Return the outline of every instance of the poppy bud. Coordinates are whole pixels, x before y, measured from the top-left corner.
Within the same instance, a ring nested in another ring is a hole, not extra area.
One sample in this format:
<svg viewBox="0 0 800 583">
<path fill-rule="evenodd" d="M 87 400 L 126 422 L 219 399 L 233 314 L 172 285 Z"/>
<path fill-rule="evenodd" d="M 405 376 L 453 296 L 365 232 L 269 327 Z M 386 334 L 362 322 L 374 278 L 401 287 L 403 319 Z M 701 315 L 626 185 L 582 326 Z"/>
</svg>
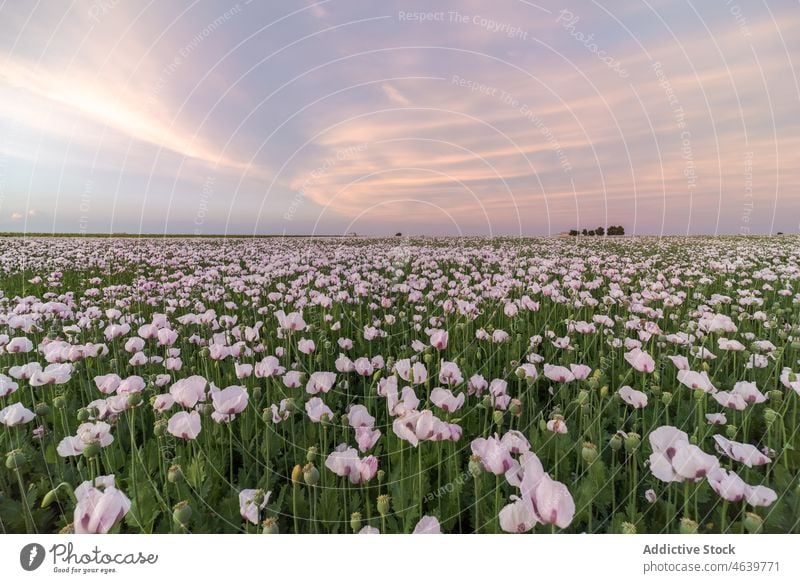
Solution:
<svg viewBox="0 0 800 583">
<path fill-rule="evenodd" d="M 697 522 L 687 517 L 685 517 L 680 520 L 680 524 L 679 529 L 680 534 L 697 534 L 698 526 Z"/>
<path fill-rule="evenodd" d="M 390 495 L 379 495 L 377 499 L 377 509 L 380 515 L 385 517 L 388 514 L 390 506 Z"/>
<path fill-rule="evenodd" d="M 83 456 L 88 459 L 91 459 L 95 457 L 100 454 L 101 448 L 98 443 L 90 443 L 85 446 L 83 452 Z"/>
<path fill-rule="evenodd" d="M 609 441 L 610 446 L 614 451 L 618 451 L 622 448 L 623 444 L 623 438 L 618 433 L 614 433 L 611 437 Z"/>
<path fill-rule="evenodd" d="M 291 475 L 291 479 L 292 483 L 296 485 L 300 482 L 302 475 L 303 471 L 301 466 L 298 464 L 294 466 Z"/>
<path fill-rule="evenodd" d="M 661 395 L 661 399 L 662 403 L 666 406 L 670 406 L 673 396 L 671 392 L 664 391 Z"/>
<path fill-rule="evenodd" d="M 545 419 L 541 418 L 539 421 L 539 430 L 543 432 L 546 431 L 547 431 L 547 423 Z"/>
<path fill-rule="evenodd" d="M 520 400 L 515 398 L 510 401 L 509 410 L 511 414 L 517 417 L 521 416 L 522 408 L 522 404 Z"/>
<path fill-rule="evenodd" d="M 763 519 L 757 514 L 750 512 L 746 512 L 743 521 L 744 526 L 747 531 L 751 534 L 755 534 L 760 532 L 762 528 L 763 524 Z"/>
<path fill-rule="evenodd" d="M 262 534 L 278 534 L 279 532 L 277 521 L 277 519 L 273 517 L 267 517 L 262 523 Z"/>
<path fill-rule="evenodd" d="M 62 409 L 66 407 L 67 402 L 64 396 L 59 395 L 54 398 L 53 403 L 54 406 L 59 409 Z"/>
<path fill-rule="evenodd" d="M 635 524 L 631 523 L 632 522 L 623 521 L 620 526 L 621 534 L 636 534 L 637 530 Z"/>
<path fill-rule="evenodd" d="M 90 416 L 91 416 L 89 411 L 84 408 L 80 408 L 82 409 L 79 409 L 76 416 L 78 421 L 82 423 L 88 420 L 89 420 Z"/>
<path fill-rule="evenodd" d="M 693 396 L 696 401 L 705 401 L 707 393 L 705 391 L 699 390 L 695 390 Z"/>
<path fill-rule="evenodd" d="M 386 358 L 385 365 L 387 370 L 391 371 L 394 367 L 395 361 L 394 357 L 391 357 L 391 356 Z"/>
<path fill-rule="evenodd" d="M 583 459 L 587 464 L 591 464 L 597 459 L 598 455 L 597 447 L 593 443 L 589 442 L 584 442 L 582 447 L 581 454 Z"/>
<path fill-rule="evenodd" d="M 426 364 L 430 364 L 432 361 L 432 355 L 429 353 L 425 353 L 423 356 L 423 360 Z"/>
<path fill-rule="evenodd" d="M 352 512 L 350 520 L 350 526 L 353 532 L 353 533 L 357 533 L 361 528 L 361 512 Z"/>
<path fill-rule="evenodd" d="M 70 535 L 75 534 L 74 527 L 74 523 L 70 523 L 64 527 L 60 530 L 58 534 L 65 535 Z"/>
<path fill-rule="evenodd" d="M 116 358 L 111 358 L 109 361 L 109 366 L 111 370 L 116 370 L 117 368 L 117 362 Z"/>
<path fill-rule="evenodd" d="M 5 463 L 6 468 L 10 470 L 16 470 L 18 471 L 22 469 L 26 466 L 28 461 L 26 455 L 19 449 L 17 449 L 7 453 Z"/>
<path fill-rule="evenodd" d="M 702 364 L 702 367 L 703 371 L 707 372 L 710 370 L 710 366 L 708 362 L 706 361 L 705 360 Z"/>
<path fill-rule="evenodd" d="M 493 416 L 493 421 L 498 427 L 502 425 L 503 421 L 503 412 L 501 411 L 494 411 Z"/>
<path fill-rule="evenodd" d="M 347 414 L 342 414 L 339 419 L 342 427 L 348 427 L 349 425 L 349 418 Z"/>
<path fill-rule="evenodd" d="M 308 462 L 314 462 L 316 459 L 318 454 L 318 450 L 317 446 L 311 446 L 308 450 L 306 456 L 307 463 Z"/>
<path fill-rule="evenodd" d="M 160 419 L 155 422 L 154 427 L 154 434 L 158 437 L 162 437 L 166 435 L 168 423 L 165 419 Z"/>
<path fill-rule="evenodd" d="M 468 464 L 468 470 L 470 474 L 473 478 L 477 478 L 482 472 L 482 466 L 479 456 L 472 455 Z"/>
<path fill-rule="evenodd" d="M 625 438 L 624 443 L 626 452 L 632 452 L 636 450 L 639 446 L 641 442 L 641 436 L 637 433 L 633 432 L 629 432 Z"/>
<path fill-rule="evenodd" d="M 188 529 L 192 514 L 192 510 L 188 502 L 184 500 L 176 504 L 173 508 L 173 519 L 175 524 L 185 529 Z"/>
<path fill-rule="evenodd" d="M 200 358 L 204 360 L 208 359 L 210 356 L 210 352 L 208 348 L 209 347 L 202 347 L 199 352 Z"/>
<path fill-rule="evenodd" d="M 600 389 L 599 392 L 600 396 L 604 398 L 605 397 L 607 396 L 609 391 L 609 387 L 607 385 L 603 385 Z"/>
<path fill-rule="evenodd" d="M 692 434 L 694 435 L 689 436 L 689 442 L 693 445 L 697 445 L 698 441 L 698 438 L 696 434 Z"/>
<path fill-rule="evenodd" d="M 133 407 L 138 406 L 142 401 L 142 395 L 137 392 L 136 393 L 132 393 L 128 396 L 127 401 L 128 406 Z"/>
<path fill-rule="evenodd" d="M 252 396 L 253 400 L 257 402 L 261 400 L 262 394 L 262 388 L 259 386 L 257 386 L 252 389 Z"/>
<path fill-rule="evenodd" d="M 520 380 L 526 378 L 526 373 L 524 369 L 520 367 L 519 369 L 518 367 L 515 373 L 516 377 Z"/>
<path fill-rule="evenodd" d="M 656 384 L 654 384 L 650 386 L 650 392 L 655 396 L 659 396 L 663 393 L 662 392 L 660 385 Z"/>
<path fill-rule="evenodd" d="M 50 407 L 47 403 L 41 402 L 35 406 L 34 410 L 37 416 L 41 417 L 45 417 L 49 415 L 51 411 Z"/>
<path fill-rule="evenodd" d="M 319 472 L 313 463 L 309 462 L 303 469 L 303 478 L 306 484 L 313 487 L 319 482 L 320 476 Z"/>
<path fill-rule="evenodd" d="M 384 482 L 385 478 L 385 471 L 383 470 L 378 470 L 377 474 L 376 476 L 379 484 Z"/>
<path fill-rule="evenodd" d="M 315 364 L 318 366 L 322 365 L 323 361 L 323 355 L 320 353 L 318 353 L 314 358 Z"/>
<path fill-rule="evenodd" d="M 184 476 L 181 466 L 177 464 L 172 464 L 168 470 L 167 478 L 170 483 L 177 484 L 183 482 Z"/>
<path fill-rule="evenodd" d="M 771 426 L 780 416 L 776 411 L 770 408 L 766 408 L 763 412 L 763 416 L 765 421 L 768 426 Z"/>
<path fill-rule="evenodd" d="M 737 426 L 733 425 L 727 425 L 725 429 L 726 436 L 730 439 L 733 439 L 736 435 L 738 430 Z"/>
<path fill-rule="evenodd" d="M 270 423 L 272 419 L 272 414 L 270 409 L 264 408 L 262 411 L 261 417 L 263 422 L 266 423 Z"/>
<path fill-rule="evenodd" d="M 492 408 L 491 397 L 490 395 L 485 395 L 483 399 L 481 404 L 483 408 L 487 409 L 491 409 Z"/>
<path fill-rule="evenodd" d="M 784 396 L 783 391 L 775 389 L 775 390 L 768 391 L 767 396 L 768 394 L 769 400 L 777 405 L 782 403 Z"/>
</svg>

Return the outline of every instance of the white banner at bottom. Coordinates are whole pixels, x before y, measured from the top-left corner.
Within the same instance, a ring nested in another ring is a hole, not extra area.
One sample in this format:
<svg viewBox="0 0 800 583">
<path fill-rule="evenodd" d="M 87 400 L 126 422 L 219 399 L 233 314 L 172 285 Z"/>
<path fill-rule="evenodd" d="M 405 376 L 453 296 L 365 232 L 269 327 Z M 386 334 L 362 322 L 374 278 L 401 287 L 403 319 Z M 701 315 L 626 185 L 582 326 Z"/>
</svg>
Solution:
<svg viewBox="0 0 800 583">
<path fill-rule="evenodd" d="M 765 582 L 800 581 L 800 558 L 796 550 L 798 539 L 791 535 L 541 535 L 523 536 L 501 535 L 366 535 L 102 535 L 98 536 L 32 535 L 0 535 L 0 581 L 106 581 L 114 583 L 152 581 L 228 582 L 250 580 L 349 582 L 385 581 L 424 582 L 437 580 L 498 581 L 584 580 L 592 583 L 648 581 L 727 581 L 735 579 Z"/>
</svg>

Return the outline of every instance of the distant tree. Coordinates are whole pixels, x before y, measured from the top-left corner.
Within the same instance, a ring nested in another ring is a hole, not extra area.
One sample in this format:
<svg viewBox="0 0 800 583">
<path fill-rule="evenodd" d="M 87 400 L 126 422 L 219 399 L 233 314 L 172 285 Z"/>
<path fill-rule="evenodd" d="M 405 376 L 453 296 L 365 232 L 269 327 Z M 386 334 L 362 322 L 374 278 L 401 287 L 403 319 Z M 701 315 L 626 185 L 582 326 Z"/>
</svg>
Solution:
<svg viewBox="0 0 800 583">
<path fill-rule="evenodd" d="M 588 234 L 587 229 L 584 228 L 581 233 L 582 233 L 583 236 L 587 236 Z"/>
<path fill-rule="evenodd" d="M 571 229 L 569 232 L 569 235 L 572 236 L 576 236 L 580 233 L 575 229 Z"/>
<path fill-rule="evenodd" d="M 625 235 L 625 230 L 623 226 L 618 226 L 618 235 L 623 236 Z"/>
<path fill-rule="evenodd" d="M 603 236 L 605 235 L 605 231 L 604 227 L 599 227 L 595 229 L 595 234 L 598 236 Z"/>
<path fill-rule="evenodd" d="M 589 230 L 587 234 L 589 236 L 593 236 L 595 235 L 595 231 L 593 230 Z"/>
<path fill-rule="evenodd" d="M 401 232 L 397 232 L 395 235 L 395 237 L 402 237 L 402 233 Z"/>
<path fill-rule="evenodd" d="M 779 235 L 779 236 L 784 234 L 784 233 L 779 231 L 778 233 L 777 231 L 777 235 Z"/>
</svg>

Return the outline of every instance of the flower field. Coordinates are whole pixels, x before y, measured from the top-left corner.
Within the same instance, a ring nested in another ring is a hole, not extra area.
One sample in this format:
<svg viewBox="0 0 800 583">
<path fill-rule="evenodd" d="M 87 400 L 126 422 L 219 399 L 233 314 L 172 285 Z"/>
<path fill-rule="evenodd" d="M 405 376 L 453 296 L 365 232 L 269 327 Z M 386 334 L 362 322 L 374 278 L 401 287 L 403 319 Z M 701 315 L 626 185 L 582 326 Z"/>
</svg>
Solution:
<svg viewBox="0 0 800 583">
<path fill-rule="evenodd" d="M 605 239 L 267 239 L 3 238 L 0 260 L 0 532 L 79 533 L 576 533 L 799 532 L 800 238 L 740 238 Z"/>
</svg>

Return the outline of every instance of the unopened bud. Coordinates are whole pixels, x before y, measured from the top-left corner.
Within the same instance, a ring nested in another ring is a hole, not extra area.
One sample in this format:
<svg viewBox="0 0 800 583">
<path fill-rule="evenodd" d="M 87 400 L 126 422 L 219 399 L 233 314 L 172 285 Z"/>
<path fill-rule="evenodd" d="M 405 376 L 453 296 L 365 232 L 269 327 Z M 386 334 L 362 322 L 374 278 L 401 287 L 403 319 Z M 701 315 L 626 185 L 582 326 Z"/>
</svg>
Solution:
<svg viewBox="0 0 800 583">
<path fill-rule="evenodd" d="M 685 517 L 680 520 L 680 524 L 679 529 L 680 534 L 697 534 L 698 526 L 697 522 L 687 517 Z"/>
<path fill-rule="evenodd" d="M 671 403 L 673 396 L 671 392 L 665 391 L 661 393 L 661 401 L 665 406 L 669 406 Z"/>
<path fill-rule="evenodd" d="M 630 522 L 625 521 L 620 524 L 621 534 L 636 534 L 637 532 L 636 526 Z"/>
<path fill-rule="evenodd" d="M 298 464 L 294 466 L 294 467 L 291 473 L 291 479 L 292 483 L 296 485 L 300 483 L 302 476 L 303 471 L 301 466 Z"/>
<path fill-rule="evenodd" d="M 101 446 L 97 443 L 88 443 L 84 448 L 83 452 L 83 456 L 88 459 L 92 459 L 96 457 L 101 451 Z"/>
<path fill-rule="evenodd" d="M 477 478 L 482 472 L 483 468 L 479 457 L 474 455 L 470 457 L 468 465 L 468 470 L 470 474 L 473 478 Z"/>
<path fill-rule="evenodd" d="M 313 463 L 316 459 L 318 454 L 318 450 L 317 446 L 311 446 L 308 450 L 306 456 L 307 463 L 308 462 Z"/>
<path fill-rule="evenodd" d="M 743 521 L 746 530 L 751 534 L 755 534 L 761 532 L 763 525 L 763 519 L 757 514 L 750 512 L 746 512 Z"/>
<path fill-rule="evenodd" d="M 10 470 L 14 470 L 18 471 L 22 469 L 27 465 L 28 461 L 26 455 L 19 448 L 10 452 L 6 455 L 6 459 L 5 464 L 6 468 Z"/>
</svg>

